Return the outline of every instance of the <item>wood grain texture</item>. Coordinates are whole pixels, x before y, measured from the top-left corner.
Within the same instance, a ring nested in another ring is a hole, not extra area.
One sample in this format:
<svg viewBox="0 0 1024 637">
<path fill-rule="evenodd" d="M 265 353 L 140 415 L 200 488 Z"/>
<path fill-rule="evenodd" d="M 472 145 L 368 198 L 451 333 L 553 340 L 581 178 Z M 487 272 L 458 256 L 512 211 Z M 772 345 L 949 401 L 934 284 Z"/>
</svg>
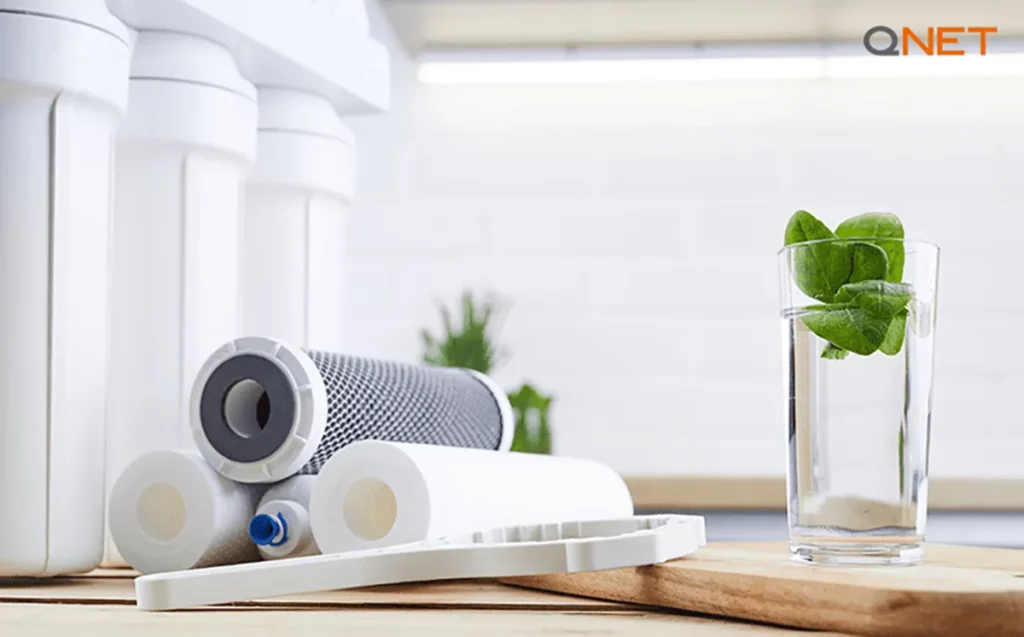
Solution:
<svg viewBox="0 0 1024 637">
<path fill-rule="evenodd" d="M 714 476 L 634 475 L 624 477 L 633 497 L 636 509 L 644 510 L 785 510 L 785 476 L 758 476 L 736 477 Z M 1024 479 L 950 478 L 929 478 L 929 511 L 1024 511 Z"/>
<path fill-rule="evenodd" d="M 580 611 L 631 609 L 633 607 L 614 602 L 518 589 L 483 581 L 470 580 L 425 584 L 409 584 L 301 594 L 233 604 L 236 608 L 285 607 L 298 609 L 379 607 L 435 609 L 439 608 Z M 135 605 L 135 595 L 132 571 L 122 571 L 120 577 L 112 577 L 107 573 L 97 573 L 86 576 L 40 580 L 0 581 L 0 602 L 71 603 L 98 605 Z"/>
<path fill-rule="evenodd" d="M 933 546 L 927 548 L 924 564 L 914 567 L 811 567 L 790 561 L 785 543 L 725 543 L 709 545 L 690 557 L 663 565 L 594 573 L 518 578 L 507 582 L 523 586 L 578 595 L 678 609 L 806 629 L 829 630 L 873 637 L 996 637 L 1024 636 L 1024 551 Z"/>
<path fill-rule="evenodd" d="M 0 604 L 0 631 L 3 635 L 41 637 L 140 637 L 223 637 L 239 635 L 257 636 L 350 637 L 548 637 L 555 635 L 618 637 L 802 637 L 805 632 L 703 618 L 638 610 L 556 611 L 519 612 L 504 610 L 393 610 L 367 609 L 301 610 L 273 608 L 247 609 L 209 609 L 163 613 L 145 613 L 129 607 L 37 604 Z"/>
<path fill-rule="evenodd" d="M 81 577 L 13 582 L 0 580 L 0 634 L 39 637 L 136 637 L 141 634 L 150 637 L 223 637 L 227 635 L 301 635 L 305 637 L 387 637 L 403 635 L 442 636 L 546 637 L 555 634 L 655 637 L 684 634 L 690 637 L 800 637 L 801 631 L 664 612 L 629 605 L 516 588 L 485 581 L 468 581 L 382 587 L 294 596 L 251 603 L 160 613 L 148 613 L 135 609 L 131 571 L 100 572 Z"/>
</svg>

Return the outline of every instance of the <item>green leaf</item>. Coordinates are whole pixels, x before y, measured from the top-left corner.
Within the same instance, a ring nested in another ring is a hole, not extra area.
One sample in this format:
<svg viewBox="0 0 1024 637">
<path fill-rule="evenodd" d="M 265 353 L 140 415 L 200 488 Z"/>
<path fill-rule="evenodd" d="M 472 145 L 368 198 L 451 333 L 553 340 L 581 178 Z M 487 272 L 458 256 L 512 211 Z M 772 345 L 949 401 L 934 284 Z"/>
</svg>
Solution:
<svg viewBox="0 0 1024 637">
<path fill-rule="evenodd" d="M 864 240 L 869 239 L 877 239 L 869 242 L 878 245 L 886 252 L 888 260 L 888 268 L 885 280 L 896 283 L 902 280 L 905 258 L 904 246 L 902 240 L 904 236 L 904 229 L 900 220 L 896 215 L 889 213 L 866 213 L 843 221 L 836 229 L 835 233 L 839 238 Z"/>
<path fill-rule="evenodd" d="M 905 338 L 907 319 L 908 314 L 907 310 L 903 310 L 895 315 L 890 323 L 884 339 L 878 350 L 889 356 L 894 356 L 899 353 L 902 348 Z"/>
<path fill-rule="evenodd" d="M 461 325 L 457 325 L 450 309 L 442 304 L 440 311 L 443 331 L 439 337 L 435 337 L 425 330 L 421 332 L 421 338 L 424 348 L 423 361 L 431 365 L 472 369 L 486 374 L 492 370 L 505 355 L 504 351 L 493 344 L 490 334 L 497 305 L 495 301 L 489 300 L 478 306 L 471 292 L 466 291 L 461 298 Z"/>
<path fill-rule="evenodd" d="M 857 307 L 844 309 L 816 312 L 802 316 L 803 324 L 813 333 L 839 348 L 866 356 L 878 350 L 886 335 L 891 317 L 881 318 L 862 308 Z"/>
<path fill-rule="evenodd" d="M 885 282 L 873 280 L 847 284 L 841 287 L 835 296 L 835 302 L 840 303 L 849 303 L 870 313 L 874 316 L 883 319 L 887 322 L 899 312 L 905 308 L 913 296 L 911 287 L 906 284 Z"/>
<path fill-rule="evenodd" d="M 849 280 L 852 269 L 852 261 L 849 247 L 844 244 L 826 240 L 837 238 L 827 226 L 807 211 L 799 210 L 790 218 L 785 231 L 785 246 L 812 241 L 824 241 L 794 248 L 794 266 L 796 282 L 799 288 L 810 297 L 820 301 L 829 302 L 840 287 Z"/>
<path fill-rule="evenodd" d="M 831 343 L 827 343 L 821 354 L 821 359 L 840 360 L 844 359 L 849 355 L 849 351 L 835 346 Z"/>
<path fill-rule="evenodd" d="M 887 274 L 888 266 L 888 260 L 886 252 L 880 246 L 862 242 L 850 243 L 853 261 L 849 282 L 853 283 L 870 280 L 884 280 Z"/>
<path fill-rule="evenodd" d="M 507 394 L 515 415 L 515 425 L 511 450 L 517 452 L 541 454 L 550 454 L 552 447 L 551 434 L 549 422 L 549 412 L 553 397 L 540 394 L 534 387 L 526 383 L 517 390 Z"/>
</svg>

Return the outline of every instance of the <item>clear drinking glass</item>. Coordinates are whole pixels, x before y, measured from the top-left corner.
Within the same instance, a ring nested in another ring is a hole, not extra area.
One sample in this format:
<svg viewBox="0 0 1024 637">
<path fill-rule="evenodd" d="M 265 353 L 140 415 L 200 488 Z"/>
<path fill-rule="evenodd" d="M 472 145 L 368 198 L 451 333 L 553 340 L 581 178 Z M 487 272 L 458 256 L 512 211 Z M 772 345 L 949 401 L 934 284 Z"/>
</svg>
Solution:
<svg viewBox="0 0 1024 637">
<path fill-rule="evenodd" d="M 904 271 L 895 286 L 870 284 L 849 289 L 868 291 L 867 295 L 837 294 L 831 305 L 806 296 L 798 282 L 802 270 L 851 240 L 824 240 L 791 245 L 780 251 L 781 305 L 787 396 L 787 502 L 791 556 L 798 561 L 827 564 L 914 564 L 922 558 L 927 508 L 927 485 L 939 248 L 929 243 L 887 239 L 891 246 L 903 245 Z M 865 355 L 839 352 L 822 334 L 863 348 L 860 341 L 877 342 L 877 329 L 885 330 L 887 352 L 880 350 Z M 886 324 L 885 313 L 907 297 L 889 294 L 894 291 L 913 294 L 903 309 Z M 898 351 L 892 353 L 903 320 L 904 340 Z"/>
</svg>

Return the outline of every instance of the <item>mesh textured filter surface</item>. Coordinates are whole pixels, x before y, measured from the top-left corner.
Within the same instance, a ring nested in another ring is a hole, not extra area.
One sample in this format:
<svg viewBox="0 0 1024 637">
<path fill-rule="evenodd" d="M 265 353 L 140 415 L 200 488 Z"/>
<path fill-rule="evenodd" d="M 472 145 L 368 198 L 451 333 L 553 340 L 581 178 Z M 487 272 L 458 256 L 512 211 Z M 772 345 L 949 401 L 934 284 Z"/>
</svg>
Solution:
<svg viewBox="0 0 1024 637">
<path fill-rule="evenodd" d="M 328 402 L 328 418 L 324 437 L 311 459 L 299 473 L 316 474 L 336 451 L 353 442 L 367 439 L 487 449 L 498 449 L 501 440 L 502 424 L 498 403 L 484 384 L 465 370 L 403 364 L 314 351 L 307 351 L 324 380 Z"/>
</svg>

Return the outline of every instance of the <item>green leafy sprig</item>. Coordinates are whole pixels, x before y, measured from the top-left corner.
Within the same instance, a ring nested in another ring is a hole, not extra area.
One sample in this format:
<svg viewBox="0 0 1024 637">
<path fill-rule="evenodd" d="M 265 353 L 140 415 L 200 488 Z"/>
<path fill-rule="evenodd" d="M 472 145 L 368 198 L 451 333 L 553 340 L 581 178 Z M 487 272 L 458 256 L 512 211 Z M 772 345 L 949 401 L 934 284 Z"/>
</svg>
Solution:
<svg viewBox="0 0 1024 637">
<path fill-rule="evenodd" d="M 549 413 L 553 399 L 552 396 L 541 394 L 530 383 L 525 383 L 516 391 L 507 394 L 515 416 L 515 427 L 511 451 L 540 454 L 550 454 L 552 450 L 552 441 L 549 420 Z"/>
<path fill-rule="evenodd" d="M 487 294 L 481 302 L 468 289 L 461 296 L 461 318 L 453 317 L 454 312 L 442 304 L 440 308 L 443 330 L 437 337 L 427 330 L 421 330 L 420 334 L 424 349 L 423 361 L 429 365 L 471 369 L 488 375 L 507 358 L 507 352 L 493 342 L 496 317 L 503 312 L 503 304 L 492 294 Z M 549 419 L 553 396 L 543 394 L 529 383 L 525 383 L 518 389 L 507 393 L 515 418 L 512 450 L 526 453 L 547 454 L 552 453 L 552 438 Z"/>
<path fill-rule="evenodd" d="M 478 305 L 471 292 L 465 291 L 461 298 L 462 310 L 461 325 L 456 325 L 448 308 L 442 305 L 440 309 L 443 325 L 443 334 L 436 338 L 427 330 L 420 331 L 424 349 L 423 361 L 434 366 L 468 368 L 488 375 L 506 354 L 494 346 L 489 334 L 495 316 L 499 309 L 497 301 L 489 298 Z"/>
<path fill-rule="evenodd" d="M 804 308 L 810 312 L 802 317 L 805 327 L 828 343 L 822 353 L 822 358 L 840 360 L 852 353 L 867 356 L 879 351 L 888 356 L 898 355 L 904 343 L 909 304 L 914 295 L 911 286 L 902 282 L 905 254 L 903 243 L 904 230 L 898 216 L 887 213 L 866 213 L 844 221 L 833 231 L 808 211 L 798 210 L 790 219 L 785 230 L 785 245 L 793 247 L 793 266 L 795 282 L 804 293 L 821 303 Z"/>
</svg>

